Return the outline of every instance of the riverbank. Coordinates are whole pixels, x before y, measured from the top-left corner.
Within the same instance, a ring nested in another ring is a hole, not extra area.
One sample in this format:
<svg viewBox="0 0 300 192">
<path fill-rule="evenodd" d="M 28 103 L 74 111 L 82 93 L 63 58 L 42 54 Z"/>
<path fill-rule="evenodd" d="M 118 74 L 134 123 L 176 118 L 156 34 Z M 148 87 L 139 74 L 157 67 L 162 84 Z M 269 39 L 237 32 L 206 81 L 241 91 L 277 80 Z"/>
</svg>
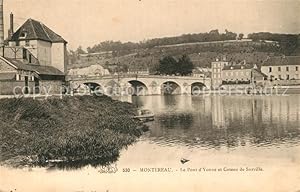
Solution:
<svg viewBox="0 0 300 192">
<path fill-rule="evenodd" d="M 18 165 L 37 165 L 48 166 L 49 162 L 58 161 L 80 167 L 90 164 L 95 166 L 109 163 L 118 160 L 120 150 L 135 142 L 141 136 L 144 125 L 140 122 L 132 118 L 136 109 L 132 104 L 114 100 L 106 96 L 97 97 L 93 96 L 69 97 L 41 99 L 23 98 L 18 99 L 14 98 L 4 99 L 0 99 L 0 127 L 1 135 L 0 139 L 1 147 L 1 153 L 0 160 L 1 164 Z"/>
</svg>

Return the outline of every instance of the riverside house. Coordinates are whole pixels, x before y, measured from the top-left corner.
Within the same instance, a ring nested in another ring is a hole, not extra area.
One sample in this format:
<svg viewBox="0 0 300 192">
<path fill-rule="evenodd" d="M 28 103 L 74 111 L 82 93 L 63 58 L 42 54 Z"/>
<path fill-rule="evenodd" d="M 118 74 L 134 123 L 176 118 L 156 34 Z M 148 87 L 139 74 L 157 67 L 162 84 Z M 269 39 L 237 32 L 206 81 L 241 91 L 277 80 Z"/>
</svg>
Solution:
<svg viewBox="0 0 300 192">
<path fill-rule="evenodd" d="M 56 94 L 61 93 L 63 83 L 64 85 L 67 60 L 67 43 L 61 36 L 57 34 L 41 22 L 29 18 L 16 32 L 13 32 L 13 21 L 11 21 L 11 33 L 8 38 L 8 42 L 1 51 L 0 58 L 0 94 L 5 95 L 10 95 L 16 93 L 27 93 Z"/>
<path fill-rule="evenodd" d="M 300 56 L 280 56 L 278 57 L 270 57 L 266 60 L 264 62 L 261 68 L 261 71 L 267 75 L 268 77 L 269 82 L 273 85 L 299 85 L 300 83 Z"/>
<path fill-rule="evenodd" d="M 228 63 L 225 58 L 222 60 L 216 59 L 216 61 L 213 61 L 211 64 L 211 70 L 212 88 L 214 89 L 218 89 L 222 84 L 222 71 L 225 66 L 229 65 L 229 61 Z"/>
<path fill-rule="evenodd" d="M 255 64 L 248 64 L 244 61 L 240 63 L 235 65 L 229 65 L 225 66 L 222 70 L 222 85 L 225 86 L 246 85 L 246 86 L 250 85 L 255 86 L 259 86 L 263 87 L 264 85 L 264 81 L 267 77 L 266 75 L 259 71 L 257 65 Z"/>
<path fill-rule="evenodd" d="M 221 62 L 217 59 L 216 61 L 212 62 L 212 73 L 211 77 L 212 81 L 212 87 L 213 89 L 217 89 L 221 87 L 234 87 L 238 85 L 243 87 L 243 85 L 248 87 L 250 86 L 255 87 L 259 86 L 261 87 L 265 86 L 265 81 L 267 78 L 267 76 L 259 70 L 256 64 L 249 64 L 245 62 L 247 61 L 243 61 L 237 64 L 234 62 L 227 62 L 224 58 Z"/>
</svg>

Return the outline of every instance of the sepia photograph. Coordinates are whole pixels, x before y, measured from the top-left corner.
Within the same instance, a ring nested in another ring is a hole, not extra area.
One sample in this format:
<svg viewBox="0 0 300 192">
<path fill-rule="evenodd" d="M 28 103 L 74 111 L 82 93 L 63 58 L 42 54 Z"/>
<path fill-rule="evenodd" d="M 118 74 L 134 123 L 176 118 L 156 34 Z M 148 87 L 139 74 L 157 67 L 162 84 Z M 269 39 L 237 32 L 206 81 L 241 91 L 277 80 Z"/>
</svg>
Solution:
<svg viewBox="0 0 300 192">
<path fill-rule="evenodd" d="M 300 0 L 87 0 L 0 0 L 0 192 L 170 192 L 225 192 L 300 192 Z"/>
</svg>

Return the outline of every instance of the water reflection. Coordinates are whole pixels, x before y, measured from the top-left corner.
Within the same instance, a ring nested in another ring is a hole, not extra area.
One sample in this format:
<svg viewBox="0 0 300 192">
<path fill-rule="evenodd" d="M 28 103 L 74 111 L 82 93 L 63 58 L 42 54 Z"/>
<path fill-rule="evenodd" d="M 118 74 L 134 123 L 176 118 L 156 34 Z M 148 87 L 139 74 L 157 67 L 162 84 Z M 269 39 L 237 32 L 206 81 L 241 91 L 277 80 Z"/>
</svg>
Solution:
<svg viewBox="0 0 300 192">
<path fill-rule="evenodd" d="M 271 147 L 282 145 L 288 146 L 293 145 L 299 145 L 300 131 L 300 95 L 292 95 L 287 97 L 279 96 L 269 97 L 253 96 L 249 97 L 229 96 L 198 97 L 188 96 L 150 96 L 142 97 L 122 98 L 128 101 L 132 102 L 139 107 L 143 107 L 152 110 L 156 115 L 156 120 L 150 125 L 151 129 L 150 134 L 148 139 L 160 145 L 187 145 L 193 147 L 200 147 L 205 149 L 222 147 L 235 148 L 239 146 L 260 147 L 262 146 Z"/>
<path fill-rule="evenodd" d="M 299 168 L 300 158 L 299 154 L 300 146 L 300 119 L 300 95 L 285 97 L 203 97 L 175 96 L 162 97 L 158 96 L 132 97 L 122 97 L 121 100 L 132 102 L 138 106 L 151 109 L 156 114 L 155 121 L 150 123 L 151 131 L 144 135 L 140 141 L 122 151 L 120 157 L 116 163 L 107 167 L 100 167 L 96 168 L 89 166 L 75 171 L 71 170 L 78 165 L 57 165 L 67 171 L 56 170 L 55 166 L 51 171 L 34 168 L 30 171 L 4 168 L 0 166 L 1 177 L 0 181 L 1 191 L 53 191 L 125 191 L 161 191 L 161 187 L 169 186 L 164 191 L 208 191 L 217 191 L 210 186 L 222 186 L 219 191 L 238 189 L 244 189 L 274 191 L 274 186 L 269 184 L 270 176 L 275 181 L 279 181 L 285 185 L 276 185 L 279 191 L 296 191 L 299 187 Z M 125 168 L 138 169 L 148 167 L 170 167 L 174 170 L 189 167 L 193 168 L 202 167 L 212 168 L 219 167 L 230 167 L 235 168 L 246 167 L 262 167 L 265 172 L 213 173 L 191 173 L 173 172 L 172 174 L 135 172 L 127 173 L 121 172 Z M 236 178 L 241 178 L 251 181 L 255 180 L 255 184 L 247 182 L 235 182 Z M 191 160 L 183 166 L 180 161 L 181 157 Z M 149 186 L 149 181 L 155 181 L 155 185 Z M 114 174 L 104 174 L 110 171 L 113 172 L 119 170 Z M 36 185 L 35 181 L 39 181 L 40 185 Z"/>
</svg>

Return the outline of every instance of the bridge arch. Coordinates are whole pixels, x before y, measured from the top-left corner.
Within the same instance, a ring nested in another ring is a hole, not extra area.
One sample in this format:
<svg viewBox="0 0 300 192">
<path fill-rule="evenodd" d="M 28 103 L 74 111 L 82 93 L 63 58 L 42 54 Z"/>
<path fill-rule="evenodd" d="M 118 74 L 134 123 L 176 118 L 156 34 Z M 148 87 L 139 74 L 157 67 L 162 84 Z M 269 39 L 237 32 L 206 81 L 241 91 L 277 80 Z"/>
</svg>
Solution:
<svg viewBox="0 0 300 192">
<path fill-rule="evenodd" d="M 84 83 L 77 85 L 79 86 L 74 87 L 73 91 L 76 93 L 86 94 L 98 92 L 98 93 L 101 92 L 101 93 L 103 92 L 103 88 L 99 83 L 93 82 L 84 82 Z"/>
<path fill-rule="evenodd" d="M 195 82 L 191 84 L 191 94 L 194 95 L 200 94 L 206 87 L 206 85 L 204 83 L 200 82 Z"/>
<path fill-rule="evenodd" d="M 183 89 L 179 83 L 175 81 L 171 80 L 170 80 L 163 82 L 160 87 L 161 87 L 161 94 L 164 95 L 168 95 L 181 94 Z"/>
<path fill-rule="evenodd" d="M 131 89 L 126 90 L 127 92 L 127 94 L 132 95 L 147 95 L 148 93 L 148 88 L 146 84 L 146 83 L 143 82 L 139 80 L 130 80 L 127 82 L 131 85 Z"/>
<path fill-rule="evenodd" d="M 87 86 L 88 86 L 89 89 L 93 91 L 97 90 L 95 89 L 100 89 L 101 88 L 102 90 L 103 86 L 102 88 L 101 84 L 93 82 L 84 82 L 86 83 L 82 83 Z"/>
</svg>

